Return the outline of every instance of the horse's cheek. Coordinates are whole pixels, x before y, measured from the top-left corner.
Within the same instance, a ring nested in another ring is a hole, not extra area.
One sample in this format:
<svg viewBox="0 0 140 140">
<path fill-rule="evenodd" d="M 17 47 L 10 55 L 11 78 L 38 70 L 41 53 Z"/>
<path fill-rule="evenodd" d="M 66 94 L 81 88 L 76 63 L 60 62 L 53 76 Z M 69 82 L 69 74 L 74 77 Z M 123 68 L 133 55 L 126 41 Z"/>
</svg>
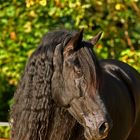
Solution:
<svg viewBox="0 0 140 140">
<path fill-rule="evenodd" d="M 70 102 L 72 98 L 71 94 L 69 92 L 65 92 L 64 88 L 60 86 L 61 87 L 55 87 L 57 86 L 53 87 L 52 92 L 52 97 L 55 103 L 59 106 L 63 106 L 64 107 L 68 105 L 69 105 Z"/>
</svg>

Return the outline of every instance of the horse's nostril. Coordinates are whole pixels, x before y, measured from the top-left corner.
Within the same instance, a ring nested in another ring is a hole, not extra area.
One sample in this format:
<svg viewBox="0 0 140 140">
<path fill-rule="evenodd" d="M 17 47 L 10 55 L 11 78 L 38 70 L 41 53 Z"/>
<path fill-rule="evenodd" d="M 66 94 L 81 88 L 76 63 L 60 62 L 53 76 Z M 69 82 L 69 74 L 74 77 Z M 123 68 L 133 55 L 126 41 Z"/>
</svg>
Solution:
<svg viewBox="0 0 140 140">
<path fill-rule="evenodd" d="M 107 122 L 103 122 L 99 127 L 99 134 L 101 135 L 105 135 L 107 132 L 108 134 L 109 126 Z"/>
</svg>

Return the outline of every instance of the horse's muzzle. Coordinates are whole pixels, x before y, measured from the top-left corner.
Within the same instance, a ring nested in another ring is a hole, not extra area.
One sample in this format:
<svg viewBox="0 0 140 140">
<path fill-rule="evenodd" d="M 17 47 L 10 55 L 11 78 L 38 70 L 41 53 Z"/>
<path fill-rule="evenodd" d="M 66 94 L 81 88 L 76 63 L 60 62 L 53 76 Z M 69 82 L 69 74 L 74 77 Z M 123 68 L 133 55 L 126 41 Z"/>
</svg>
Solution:
<svg viewBox="0 0 140 140">
<path fill-rule="evenodd" d="M 103 121 L 105 122 L 102 122 L 98 125 L 96 129 L 93 130 L 91 127 L 85 127 L 85 133 L 84 134 L 87 140 L 98 140 L 105 139 L 107 137 L 110 130 L 111 126 L 107 121 Z"/>
</svg>

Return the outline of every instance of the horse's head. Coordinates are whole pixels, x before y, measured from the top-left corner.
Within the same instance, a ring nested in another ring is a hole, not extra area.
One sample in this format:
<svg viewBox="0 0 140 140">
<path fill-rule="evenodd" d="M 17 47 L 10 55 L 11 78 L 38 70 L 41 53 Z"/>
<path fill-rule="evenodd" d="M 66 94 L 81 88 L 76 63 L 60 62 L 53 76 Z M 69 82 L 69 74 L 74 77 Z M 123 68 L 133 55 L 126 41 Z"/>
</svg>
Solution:
<svg viewBox="0 0 140 140">
<path fill-rule="evenodd" d="M 93 38 L 90 42 L 86 42 L 82 41 L 83 32 L 82 31 L 78 33 L 71 37 L 70 36 L 65 39 L 63 43 L 58 44 L 55 49 L 54 54 L 53 60 L 54 72 L 52 78 L 52 96 L 55 102 L 59 105 L 65 107 L 74 118 L 84 127 L 85 131 L 84 135 L 88 140 L 99 139 L 104 139 L 108 134 L 111 124 L 108 118 L 108 114 L 103 101 L 100 96 L 99 92 L 100 80 L 100 67 L 92 50 L 90 46 L 95 44 L 99 39 L 101 34 L 99 34 Z"/>
</svg>

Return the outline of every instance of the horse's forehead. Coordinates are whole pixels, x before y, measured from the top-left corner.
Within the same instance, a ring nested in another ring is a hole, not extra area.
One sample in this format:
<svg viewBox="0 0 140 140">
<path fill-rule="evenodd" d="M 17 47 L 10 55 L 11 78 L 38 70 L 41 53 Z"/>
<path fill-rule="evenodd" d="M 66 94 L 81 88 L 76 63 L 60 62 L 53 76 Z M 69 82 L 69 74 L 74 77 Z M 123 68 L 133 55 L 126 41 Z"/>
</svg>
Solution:
<svg viewBox="0 0 140 140">
<path fill-rule="evenodd" d="M 86 80 L 87 78 L 88 85 L 91 86 L 95 87 L 96 83 L 97 78 L 96 80 L 97 73 L 96 68 L 96 66 L 97 68 L 96 63 L 94 59 L 94 54 L 91 49 L 87 47 L 82 47 L 84 48 L 81 48 L 80 58 L 82 63 L 81 62 L 82 66 L 80 67 L 82 67 L 84 74 Z"/>
<path fill-rule="evenodd" d="M 83 68 L 86 67 L 90 68 L 94 67 L 94 62 L 92 56 L 93 55 L 90 50 L 90 49 L 86 47 L 82 47 L 84 48 L 81 48 L 78 55 L 79 59 L 81 62 L 82 64 L 83 62 Z"/>
</svg>

